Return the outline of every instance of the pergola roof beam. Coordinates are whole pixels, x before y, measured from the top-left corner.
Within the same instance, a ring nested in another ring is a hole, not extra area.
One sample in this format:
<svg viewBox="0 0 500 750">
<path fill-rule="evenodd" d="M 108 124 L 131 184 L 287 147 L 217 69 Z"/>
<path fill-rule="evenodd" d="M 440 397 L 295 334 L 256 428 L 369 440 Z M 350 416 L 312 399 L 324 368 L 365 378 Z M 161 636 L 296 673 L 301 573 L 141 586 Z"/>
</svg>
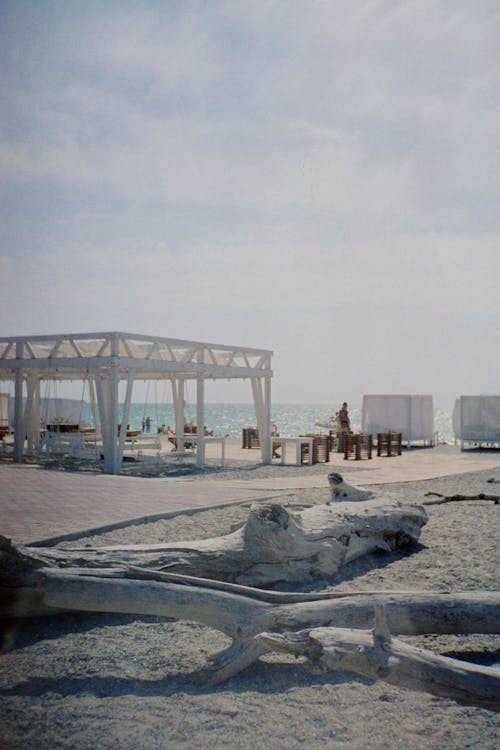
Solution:
<svg viewBox="0 0 500 750">
<path fill-rule="evenodd" d="M 211 378 L 242 378 L 254 376 L 269 377 L 273 374 L 270 368 L 272 351 L 251 349 L 128 334 L 108 333 L 81 334 L 23 337 L 0 339 L 0 379 L 10 379 L 16 371 L 38 369 L 45 375 L 53 375 L 60 379 L 82 375 L 94 370 L 118 365 L 120 371 L 133 370 L 137 377 L 168 377 L 181 374 L 189 378 L 202 374 Z M 16 344 L 20 345 L 21 351 L 20 356 L 13 356 Z"/>
<path fill-rule="evenodd" d="M 70 339 L 70 343 L 76 353 L 78 357 L 82 357 L 83 356 L 74 339 Z"/>
<path fill-rule="evenodd" d="M 7 359 L 10 353 L 13 349 L 15 345 L 15 343 L 14 342 L 10 342 L 2 354 L 0 358 L 1 359 Z"/>
<path fill-rule="evenodd" d="M 33 359 L 36 359 L 36 355 L 30 343 L 31 342 L 26 342 L 25 345 L 30 355 Z"/>
</svg>

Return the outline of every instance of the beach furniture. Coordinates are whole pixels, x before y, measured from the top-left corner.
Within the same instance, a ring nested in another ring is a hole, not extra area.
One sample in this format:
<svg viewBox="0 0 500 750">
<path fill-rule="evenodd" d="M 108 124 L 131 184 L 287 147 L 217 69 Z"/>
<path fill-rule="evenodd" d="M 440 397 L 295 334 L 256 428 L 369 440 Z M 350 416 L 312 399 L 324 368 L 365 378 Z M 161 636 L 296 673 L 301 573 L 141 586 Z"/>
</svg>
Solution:
<svg viewBox="0 0 500 750">
<path fill-rule="evenodd" d="M 326 435 L 306 434 L 305 437 L 311 437 L 313 441 L 312 444 L 312 464 L 329 462 L 330 458 L 329 453 L 331 449 L 331 441 L 330 436 Z M 302 448 L 301 463 L 309 463 L 309 445 L 303 445 Z"/>
<path fill-rule="evenodd" d="M 344 460 L 352 458 L 355 460 L 370 459 L 372 458 L 372 436 L 369 434 L 360 433 L 358 434 L 346 434 L 344 440 Z"/>
<path fill-rule="evenodd" d="M 273 454 L 276 449 L 281 448 L 281 463 L 283 466 L 286 462 L 286 449 L 290 446 L 295 448 L 295 462 L 299 467 L 302 463 L 302 451 L 304 446 L 307 450 L 307 463 L 312 466 L 313 450 L 313 438 L 301 436 L 297 437 L 284 437 L 280 436 L 276 438 L 271 437 Z"/>
<path fill-rule="evenodd" d="M 82 456 L 85 451 L 85 446 L 84 435 L 76 430 L 51 430 L 47 429 L 41 439 L 39 451 L 47 456 L 60 455 L 65 455 L 76 458 Z"/>
<path fill-rule="evenodd" d="M 168 457 L 180 458 L 197 455 L 198 441 L 196 434 L 188 433 L 180 437 L 176 435 L 169 437 L 169 442 L 174 444 L 174 449 L 167 454 Z M 220 463 L 223 467 L 225 462 L 226 436 L 205 435 L 203 438 L 204 445 L 220 445 Z M 183 449 L 177 447 L 182 445 Z"/>
<path fill-rule="evenodd" d="M 243 428 L 242 433 L 242 448 L 245 449 L 260 448 L 260 441 L 258 431 L 257 429 L 252 427 Z"/>
<path fill-rule="evenodd" d="M 402 437 L 401 432 L 388 431 L 384 433 L 377 433 L 377 456 L 386 456 L 388 457 L 401 455 Z"/>
<path fill-rule="evenodd" d="M 336 449 L 338 453 L 344 453 L 346 443 L 348 436 L 352 434 L 351 432 L 336 432 Z"/>
</svg>

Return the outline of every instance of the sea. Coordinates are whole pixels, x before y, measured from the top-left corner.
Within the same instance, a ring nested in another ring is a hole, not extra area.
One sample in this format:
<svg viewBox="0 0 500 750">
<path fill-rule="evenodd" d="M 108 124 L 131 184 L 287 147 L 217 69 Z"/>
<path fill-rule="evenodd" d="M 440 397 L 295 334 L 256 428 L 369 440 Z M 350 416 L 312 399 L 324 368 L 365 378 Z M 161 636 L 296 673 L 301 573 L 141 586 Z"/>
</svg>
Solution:
<svg viewBox="0 0 500 750">
<path fill-rule="evenodd" d="M 331 404 L 299 404 L 277 403 L 272 405 L 271 417 L 282 435 L 294 436 L 322 431 L 315 422 L 327 422 L 335 411 Z M 234 437 L 241 437 L 243 428 L 256 427 L 256 422 L 254 406 L 250 403 L 205 403 L 205 425 L 216 435 L 224 435 Z M 131 429 L 141 429 L 143 419 L 151 418 L 151 432 L 156 432 L 162 425 L 175 427 L 175 420 L 172 403 L 148 403 L 131 403 L 128 423 Z M 452 408 L 442 408 L 434 406 L 435 430 L 438 434 L 438 443 L 454 443 L 451 418 Z M 361 405 L 350 405 L 349 412 L 352 430 L 356 432 L 361 430 Z M 187 403 L 185 407 L 186 421 L 196 423 L 196 405 Z"/>
</svg>

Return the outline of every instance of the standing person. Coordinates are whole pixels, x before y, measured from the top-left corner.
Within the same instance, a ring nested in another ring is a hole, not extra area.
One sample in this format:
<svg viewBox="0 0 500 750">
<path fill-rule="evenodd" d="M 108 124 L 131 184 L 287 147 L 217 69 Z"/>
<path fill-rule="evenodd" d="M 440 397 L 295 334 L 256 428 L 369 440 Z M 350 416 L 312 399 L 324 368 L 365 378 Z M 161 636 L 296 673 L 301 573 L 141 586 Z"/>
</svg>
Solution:
<svg viewBox="0 0 500 750">
<path fill-rule="evenodd" d="M 146 421 L 144 417 L 142 419 L 142 431 L 144 434 L 146 426 Z"/>
<path fill-rule="evenodd" d="M 340 425 L 341 432 L 350 432 L 350 421 L 348 411 L 348 406 L 347 402 L 344 402 L 341 409 L 338 414 Z"/>
<path fill-rule="evenodd" d="M 148 416 L 145 423 L 146 425 L 146 432 L 149 433 L 150 433 L 151 423 L 151 418 Z"/>
<path fill-rule="evenodd" d="M 280 454 L 276 450 L 282 445 L 279 443 L 275 443 L 272 439 L 274 437 L 279 437 L 279 430 L 277 424 L 274 422 L 272 422 L 271 428 L 272 458 L 280 458 Z"/>
</svg>

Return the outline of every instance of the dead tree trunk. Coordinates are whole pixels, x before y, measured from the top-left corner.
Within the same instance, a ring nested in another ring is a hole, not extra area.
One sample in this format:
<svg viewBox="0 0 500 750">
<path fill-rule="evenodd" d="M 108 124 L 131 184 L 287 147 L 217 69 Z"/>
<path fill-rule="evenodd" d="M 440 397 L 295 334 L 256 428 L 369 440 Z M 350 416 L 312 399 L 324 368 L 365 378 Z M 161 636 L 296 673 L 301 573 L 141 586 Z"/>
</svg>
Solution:
<svg viewBox="0 0 500 750">
<path fill-rule="evenodd" d="M 18 551 L 37 566 L 106 568 L 115 566 L 119 563 L 257 586 L 268 585 L 279 581 L 302 582 L 333 575 L 341 566 L 361 556 L 377 551 L 390 551 L 416 542 L 427 519 L 424 509 L 419 506 L 382 505 L 373 501 L 362 507 L 345 502 L 340 512 L 338 506 L 320 505 L 298 512 L 292 512 L 277 504 L 254 504 L 251 508 L 247 521 L 240 529 L 229 535 L 203 540 L 162 544 L 117 546 L 75 549 L 28 547 L 17 545 Z"/>
</svg>

